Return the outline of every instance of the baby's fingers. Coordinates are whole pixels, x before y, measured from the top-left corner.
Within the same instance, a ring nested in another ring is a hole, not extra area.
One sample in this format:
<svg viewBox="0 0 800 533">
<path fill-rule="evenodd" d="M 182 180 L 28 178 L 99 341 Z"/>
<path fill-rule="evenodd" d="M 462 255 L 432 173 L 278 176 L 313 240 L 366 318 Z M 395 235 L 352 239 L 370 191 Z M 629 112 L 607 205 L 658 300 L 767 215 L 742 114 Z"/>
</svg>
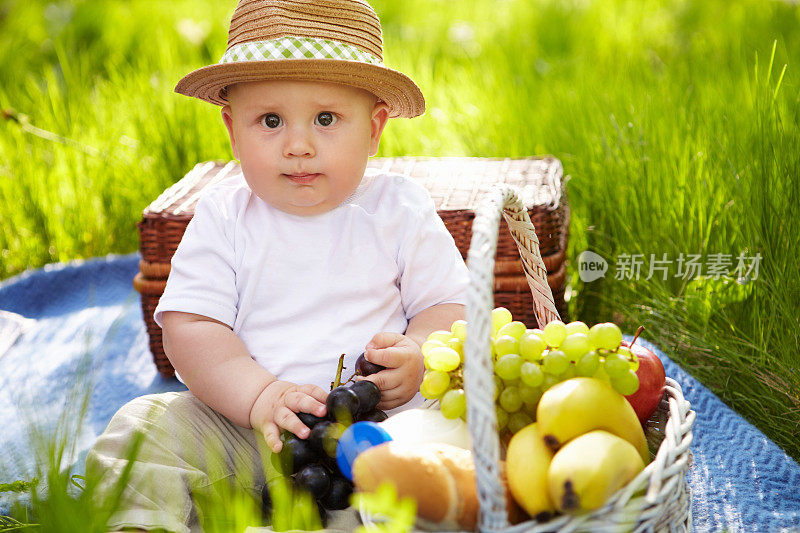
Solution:
<svg viewBox="0 0 800 533">
<path fill-rule="evenodd" d="M 282 406 L 276 409 L 274 421 L 280 428 L 283 428 L 289 431 L 298 437 L 304 439 L 308 437 L 310 433 L 309 428 L 303 424 L 301 420 L 297 416 L 295 411 L 288 406 Z"/>
<path fill-rule="evenodd" d="M 365 358 L 370 362 L 388 368 L 397 368 L 405 364 L 412 355 L 409 351 L 407 347 L 399 346 L 393 346 L 386 348 L 368 348 L 365 352 Z"/>
<path fill-rule="evenodd" d="M 283 444 L 280 438 L 280 431 L 277 425 L 273 423 L 268 423 L 261 428 L 261 431 L 267 444 L 273 453 L 279 453 L 283 446 Z"/>
<path fill-rule="evenodd" d="M 300 385 L 299 390 L 305 393 L 312 397 L 324 405 L 327 399 L 328 393 L 318 386 L 311 384 Z"/>
<path fill-rule="evenodd" d="M 286 398 L 286 406 L 296 413 L 297 412 L 303 412 L 315 415 L 319 417 L 324 417 L 326 412 L 325 399 L 324 397 L 321 401 L 305 392 L 302 389 L 300 390 L 289 393 Z"/>
<path fill-rule="evenodd" d="M 394 389 L 398 387 L 402 384 L 403 374 L 397 370 L 391 369 L 383 370 L 361 379 L 371 381 L 382 391 Z"/>
</svg>

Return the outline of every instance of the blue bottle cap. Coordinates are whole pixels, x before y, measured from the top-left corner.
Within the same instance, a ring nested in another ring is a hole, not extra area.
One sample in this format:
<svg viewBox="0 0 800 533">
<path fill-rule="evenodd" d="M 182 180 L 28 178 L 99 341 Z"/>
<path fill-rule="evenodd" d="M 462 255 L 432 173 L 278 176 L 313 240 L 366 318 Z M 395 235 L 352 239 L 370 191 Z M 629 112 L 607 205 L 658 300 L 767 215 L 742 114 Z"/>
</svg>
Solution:
<svg viewBox="0 0 800 533">
<path fill-rule="evenodd" d="M 362 452 L 376 445 L 392 440 L 391 436 L 378 424 L 373 422 L 364 421 L 355 423 L 346 429 L 341 436 L 338 442 L 336 454 L 337 462 L 340 470 L 345 477 L 352 481 L 352 466 L 357 456 Z"/>
</svg>

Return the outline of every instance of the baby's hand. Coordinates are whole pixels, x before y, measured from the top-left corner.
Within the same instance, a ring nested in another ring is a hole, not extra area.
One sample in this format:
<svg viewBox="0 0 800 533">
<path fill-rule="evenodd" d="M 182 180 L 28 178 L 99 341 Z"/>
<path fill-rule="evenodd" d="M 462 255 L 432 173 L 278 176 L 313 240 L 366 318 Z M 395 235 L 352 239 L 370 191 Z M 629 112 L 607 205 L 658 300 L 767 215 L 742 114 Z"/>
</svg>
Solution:
<svg viewBox="0 0 800 533">
<path fill-rule="evenodd" d="M 381 402 L 378 407 L 385 410 L 400 406 L 411 400 L 418 391 L 423 377 L 424 371 L 423 357 L 419 346 L 410 337 L 396 333 L 382 332 L 375 335 L 371 341 L 366 345 L 365 357 L 368 361 L 386 367 L 386 369 L 361 379 L 373 381 L 381 391 Z"/>
<path fill-rule="evenodd" d="M 261 431 L 269 447 L 275 453 L 279 453 L 283 445 L 280 439 L 280 427 L 290 431 L 300 438 L 308 438 L 310 431 L 297 416 L 296 412 L 304 412 L 321 417 L 325 416 L 327 392 L 317 386 L 309 384 L 299 385 L 284 381 L 276 380 L 266 387 L 255 401 L 250 414 L 250 424 L 255 429 Z"/>
</svg>

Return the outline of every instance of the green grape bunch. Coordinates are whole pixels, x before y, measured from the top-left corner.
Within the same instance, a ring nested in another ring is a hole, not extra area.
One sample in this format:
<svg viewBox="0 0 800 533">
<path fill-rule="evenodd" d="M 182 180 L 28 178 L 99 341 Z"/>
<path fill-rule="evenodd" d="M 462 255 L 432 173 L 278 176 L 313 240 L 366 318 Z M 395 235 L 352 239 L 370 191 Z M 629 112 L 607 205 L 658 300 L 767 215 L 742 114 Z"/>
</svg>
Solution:
<svg viewBox="0 0 800 533">
<path fill-rule="evenodd" d="M 622 395 L 634 394 L 639 385 L 636 373 L 638 359 L 627 346 L 622 345 L 622 332 L 617 325 L 609 322 L 596 324 L 590 328 L 584 322 L 576 321 L 565 324 L 559 320 L 551 321 L 541 329 L 530 329 L 522 322 L 513 320 L 511 312 L 502 306 L 491 311 L 492 328 L 491 348 L 495 389 L 494 394 L 498 428 L 501 436 L 507 438 L 535 420 L 539 400 L 545 391 L 557 383 L 576 376 L 592 377 L 606 381 Z M 468 323 L 462 319 L 453 323 L 450 331 L 442 330 L 432 332 L 421 348 L 426 371 L 420 389 L 421 394 L 426 398 L 438 401 L 442 413 L 445 417 L 466 419 L 467 402 L 463 378 L 464 345 Z"/>
</svg>

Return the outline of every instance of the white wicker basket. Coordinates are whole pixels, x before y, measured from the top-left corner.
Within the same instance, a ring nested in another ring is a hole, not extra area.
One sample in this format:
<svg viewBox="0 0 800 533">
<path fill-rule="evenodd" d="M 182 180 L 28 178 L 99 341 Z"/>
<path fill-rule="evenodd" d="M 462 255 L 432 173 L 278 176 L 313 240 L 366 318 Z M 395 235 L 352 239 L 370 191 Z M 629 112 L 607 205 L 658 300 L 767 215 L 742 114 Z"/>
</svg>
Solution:
<svg viewBox="0 0 800 533">
<path fill-rule="evenodd" d="M 466 315 L 469 331 L 465 346 L 464 378 L 468 409 L 467 417 L 472 440 L 480 511 L 479 530 L 494 533 L 515 533 L 631 531 L 691 531 L 691 494 L 685 475 L 691 460 L 692 427 L 695 417 L 677 382 L 668 377 L 664 397 L 656 412 L 647 424 L 646 435 L 652 450 L 657 448 L 654 459 L 638 476 L 609 499 L 604 506 L 592 512 L 577 516 L 562 515 L 546 522 L 531 520 L 511 526 L 507 519 L 505 493 L 500 475 L 500 449 L 493 393 L 493 365 L 489 351 L 491 328 L 491 310 L 494 306 L 492 286 L 501 212 L 517 244 L 533 298 L 539 327 L 558 317 L 534 228 L 515 188 L 507 185 L 497 185 L 490 189 L 476 208 L 468 257 L 470 280 Z M 362 520 L 368 525 L 373 518 L 362 512 Z"/>
</svg>

